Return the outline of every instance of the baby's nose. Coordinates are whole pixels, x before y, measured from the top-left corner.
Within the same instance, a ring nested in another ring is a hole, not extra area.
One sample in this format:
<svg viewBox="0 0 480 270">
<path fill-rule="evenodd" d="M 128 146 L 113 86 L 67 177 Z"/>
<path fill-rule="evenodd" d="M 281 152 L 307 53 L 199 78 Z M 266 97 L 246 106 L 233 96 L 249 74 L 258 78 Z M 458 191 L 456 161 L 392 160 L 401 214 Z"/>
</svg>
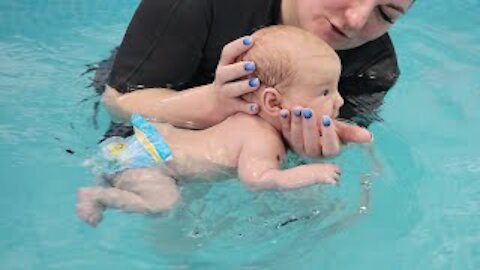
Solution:
<svg viewBox="0 0 480 270">
<path fill-rule="evenodd" d="M 337 94 L 336 102 L 335 104 L 337 109 L 341 108 L 344 104 L 344 100 L 342 96 L 338 93 Z"/>
</svg>

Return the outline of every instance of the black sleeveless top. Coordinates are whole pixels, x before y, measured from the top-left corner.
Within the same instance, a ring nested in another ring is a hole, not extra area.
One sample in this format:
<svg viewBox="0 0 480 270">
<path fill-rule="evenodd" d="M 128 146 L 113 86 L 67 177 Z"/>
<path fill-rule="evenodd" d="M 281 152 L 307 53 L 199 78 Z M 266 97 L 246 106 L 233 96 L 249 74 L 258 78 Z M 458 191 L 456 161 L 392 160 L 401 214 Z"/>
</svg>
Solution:
<svg viewBox="0 0 480 270">
<path fill-rule="evenodd" d="M 279 20 L 281 0 L 143 0 L 137 9 L 128 28 L 121 45 L 116 53 L 108 80 L 109 85 L 124 93 L 144 88 L 160 87 L 180 90 L 206 84 L 212 82 L 221 51 L 225 44 L 242 36 L 251 34 L 259 28 L 276 24 Z M 388 34 L 357 48 L 338 52 L 342 62 L 342 71 L 339 88 L 340 92 L 346 101 L 341 113 L 341 117 L 355 120 L 362 125 L 367 125 L 376 118 L 375 112 L 381 104 L 386 91 L 392 87 L 399 75 L 395 51 Z"/>
</svg>

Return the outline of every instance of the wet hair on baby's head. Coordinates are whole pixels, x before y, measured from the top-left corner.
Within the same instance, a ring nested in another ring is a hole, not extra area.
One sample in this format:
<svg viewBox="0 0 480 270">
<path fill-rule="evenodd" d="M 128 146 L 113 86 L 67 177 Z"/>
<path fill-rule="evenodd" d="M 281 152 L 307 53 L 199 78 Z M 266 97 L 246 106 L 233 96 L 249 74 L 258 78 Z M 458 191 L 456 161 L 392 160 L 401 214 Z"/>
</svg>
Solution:
<svg viewBox="0 0 480 270">
<path fill-rule="evenodd" d="M 238 61 L 253 61 L 256 66 L 256 70 L 250 75 L 258 78 L 263 86 L 276 88 L 280 93 L 289 88 L 296 76 L 297 72 L 302 72 L 301 65 L 302 61 L 301 57 L 310 56 L 334 57 L 338 59 L 338 57 L 333 49 L 323 41 L 314 35 L 304 30 L 294 27 L 282 25 L 277 25 L 260 29 L 252 35 L 255 44 L 246 53 L 239 57 Z"/>
</svg>

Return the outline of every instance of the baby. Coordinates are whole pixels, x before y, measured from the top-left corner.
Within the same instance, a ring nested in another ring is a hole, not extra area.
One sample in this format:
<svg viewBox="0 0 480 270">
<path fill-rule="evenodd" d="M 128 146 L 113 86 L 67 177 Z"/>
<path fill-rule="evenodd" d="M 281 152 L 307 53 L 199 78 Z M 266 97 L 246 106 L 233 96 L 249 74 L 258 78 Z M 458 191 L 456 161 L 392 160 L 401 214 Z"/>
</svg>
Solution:
<svg viewBox="0 0 480 270">
<path fill-rule="evenodd" d="M 131 116 L 135 134 L 119 143 L 115 137 L 102 143 L 101 148 L 106 165 L 103 171 L 103 177 L 108 180 L 110 186 L 106 187 L 101 186 L 81 188 L 78 193 L 77 213 L 79 217 L 90 225 L 95 226 L 101 221 L 105 207 L 121 209 L 125 211 L 154 214 L 163 212 L 171 208 L 179 198 L 177 180 L 196 179 L 212 180 L 227 179 L 238 176 L 243 183 L 253 190 L 298 188 L 318 183 L 335 184 L 339 179 L 340 169 L 332 164 L 309 164 L 283 170 L 279 166 L 287 153 L 282 138 L 279 117 L 283 109 L 293 109 L 293 114 L 304 117 L 303 121 L 307 121 L 314 115 L 323 117 L 323 125 L 328 126 L 331 118 L 336 117 L 343 102 L 337 88 L 341 67 L 338 56 L 328 45 L 310 33 L 292 27 L 282 26 L 275 26 L 259 30 L 253 36 L 256 44 L 240 59 L 246 61 L 254 61 L 257 67 L 254 75 L 262 82 L 262 86 L 256 91 L 243 97 L 249 101 L 260 105 L 260 113 L 256 116 L 239 113 L 206 130 L 188 130 L 175 128 L 166 124 L 151 124 L 138 115 Z M 294 105 L 313 109 L 295 110 Z"/>
</svg>

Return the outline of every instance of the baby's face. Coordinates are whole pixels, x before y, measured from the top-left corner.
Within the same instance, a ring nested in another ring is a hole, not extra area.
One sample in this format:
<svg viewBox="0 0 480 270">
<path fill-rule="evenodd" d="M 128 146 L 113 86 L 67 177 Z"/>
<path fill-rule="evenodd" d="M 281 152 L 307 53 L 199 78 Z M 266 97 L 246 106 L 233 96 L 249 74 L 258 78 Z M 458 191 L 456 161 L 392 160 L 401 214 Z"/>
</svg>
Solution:
<svg viewBox="0 0 480 270">
<path fill-rule="evenodd" d="M 303 60 L 298 72 L 289 89 L 285 94 L 282 103 L 282 107 L 290 110 L 295 106 L 301 106 L 305 108 L 311 108 L 317 117 L 321 117 L 324 115 L 328 115 L 334 119 L 338 116 L 340 108 L 344 102 L 338 91 L 338 81 L 340 76 L 341 68 L 340 63 L 338 59 L 321 57 L 322 58 L 310 57 Z"/>
</svg>

